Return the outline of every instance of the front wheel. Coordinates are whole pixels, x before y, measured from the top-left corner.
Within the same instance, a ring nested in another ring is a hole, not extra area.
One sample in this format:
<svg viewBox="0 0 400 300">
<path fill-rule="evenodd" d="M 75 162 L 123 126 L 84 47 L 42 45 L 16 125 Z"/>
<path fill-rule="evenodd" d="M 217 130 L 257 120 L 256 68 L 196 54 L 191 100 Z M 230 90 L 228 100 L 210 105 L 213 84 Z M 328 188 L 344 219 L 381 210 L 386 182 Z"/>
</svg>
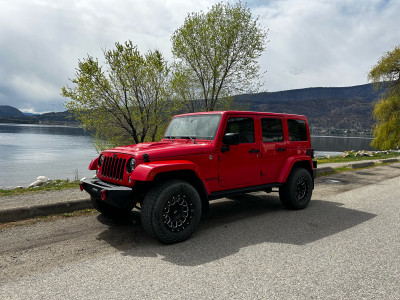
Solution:
<svg viewBox="0 0 400 300">
<path fill-rule="evenodd" d="M 189 238 L 196 229 L 201 217 L 201 202 L 200 197 L 197 191 L 193 186 L 186 182 L 181 180 L 171 180 L 160 184 L 149 191 L 144 200 L 142 205 L 141 216 L 142 224 L 146 232 L 163 242 L 167 244 L 171 244 L 183 241 Z"/>
<path fill-rule="evenodd" d="M 293 170 L 289 176 L 285 184 L 279 189 L 279 193 L 280 199 L 282 203 L 286 208 L 291 209 L 298 210 L 306 208 L 310 201 L 312 194 L 312 178 L 310 173 L 307 169 L 299 168 Z"/>
</svg>

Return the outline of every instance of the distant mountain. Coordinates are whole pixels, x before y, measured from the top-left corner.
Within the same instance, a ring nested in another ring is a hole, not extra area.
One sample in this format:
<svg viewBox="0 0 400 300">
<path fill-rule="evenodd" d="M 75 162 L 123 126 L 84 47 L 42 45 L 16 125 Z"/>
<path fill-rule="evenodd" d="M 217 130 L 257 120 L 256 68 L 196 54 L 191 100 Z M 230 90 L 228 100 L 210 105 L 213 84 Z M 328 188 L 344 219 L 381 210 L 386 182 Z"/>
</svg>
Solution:
<svg viewBox="0 0 400 300">
<path fill-rule="evenodd" d="M 33 124 L 43 124 L 66 125 L 78 125 L 71 112 L 66 111 L 62 112 L 55 112 L 40 114 L 25 114 L 13 107 L 9 106 L 0 106 L 0 123 L 10 123 Z"/>
<path fill-rule="evenodd" d="M 372 115 L 375 101 L 379 100 L 385 90 L 384 86 L 379 90 L 375 90 L 372 84 L 366 84 L 357 86 L 347 87 L 309 88 L 285 91 L 244 95 L 237 96 L 235 99 L 237 104 L 248 110 L 259 111 L 280 112 L 307 115 L 313 134 L 341 134 L 364 135 L 370 135 L 374 122 Z"/>
<path fill-rule="evenodd" d="M 365 101 L 372 102 L 384 91 L 384 85 L 382 85 L 379 91 L 376 91 L 372 83 L 362 85 L 347 87 L 319 87 L 299 89 L 275 92 L 269 92 L 247 95 L 242 95 L 235 97 L 239 100 L 247 100 L 251 99 L 251 102 L 260 103 L 283 101 L 293 101 L 316 100 L 345 100 L 357 98 L 367 100 Z"/>
<path fill-rule="evenodd" d="M 11 106 L 0 105 L 0 117 L 18 117 L 16 118 L 24 117 L 24 114 L 19 110 L 18 109 Z"/>
<path fill-rule="evenodd" d="M 65 112 L 53 112 L 41 114 L 33 116 L 31 118 L 36 120 L 40 123 L 54 123 L 52 124 L 60 123 L 64 124 L 71 123 L 76 123 L 72 113 L 68 111 L 63 111 Z"/>
</svg>

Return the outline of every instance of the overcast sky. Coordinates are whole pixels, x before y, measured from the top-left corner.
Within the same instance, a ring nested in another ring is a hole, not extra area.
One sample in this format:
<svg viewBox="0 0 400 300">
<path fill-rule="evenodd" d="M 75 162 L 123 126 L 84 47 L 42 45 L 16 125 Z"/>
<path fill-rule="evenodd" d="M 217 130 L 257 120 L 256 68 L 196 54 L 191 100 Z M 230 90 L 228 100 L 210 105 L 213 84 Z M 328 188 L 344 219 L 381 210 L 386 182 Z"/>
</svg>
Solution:
<svg viewBox="0 0 400 300">
<path fill-rule="evenodd" d="M 218 1 L 207 0 L 50 0 L 0 0 L 0 105 L 10 105 L 27 112 L 63 111 L 64 98 L 60 96 L 60 88 L 70 83 L 68 78 L 73 78 L 78 61 L 88 54 L 102 61 L 102 49 L 112 49 L 115 42 L 133 41 L 141 51 L 160 49 L 168 60 L 172 60 L 170 38 L 173 32 L 182 25 L 188 13 L 201 10 L 205 11 Z M 260 60 L 261 71 L 265 72 L 263 90 L 276 91 L 310 87 L 350 86 L 367 83 L 367 72 L 385 52 L 400 44 L 400 0 L 385 1 L 381 0 L 289 0 L 271 1 L 251 0 L 246 2 L 252 13 L 269 32 L 267 48 Z"/>
</svg>

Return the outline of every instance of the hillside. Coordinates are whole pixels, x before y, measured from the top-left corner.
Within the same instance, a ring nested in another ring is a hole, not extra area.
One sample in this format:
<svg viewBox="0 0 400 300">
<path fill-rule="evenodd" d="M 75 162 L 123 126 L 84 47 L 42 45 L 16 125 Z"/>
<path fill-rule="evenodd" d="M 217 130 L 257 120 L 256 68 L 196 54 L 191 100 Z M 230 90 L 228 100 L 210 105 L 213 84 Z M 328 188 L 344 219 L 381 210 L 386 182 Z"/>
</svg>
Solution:
<svg viewBox="0 0 400 300">
<path fill-rule="evenodd" d="M 251 95 L 241 95 L 235 98 L 236 102 L 240 102 L 247 110 L 262 111 L 280 112 L 307 115 L 313 134 L 340 134 L 363 135 L 370 135 L 374 121 L 372 115 L 374 102 L 380 99 L 382 95 L 383 89 L 376 91 L 372 84 L 349 87 L 319 88 L 310 88 L 277 92 L 266 93 L 262 93 Z"/>
<path fill-rule="evenodd" d="M 16 108 L 12 107 L 13 106 L 0 105 L 0 117 L 14 117 L 19 118 L 24 117 L 24 115 L 21 111 Z"/>
<path fill-rule="evenodd" d="M 31 118 L 38 121 L 39 123 L 54 124 L 60 123 L 65 124 L 72 123 L 76 123 L 75 119 L 73 118 L 72 113 L 68 111 L 63 111 L 65 112 L 53 112 L 36 115 L 32 116 Z"/>
<path fill-rule="evenodd" d="M 370 102 L 374 101 L 377 95 L 381 95 L 382 89 L 376 92 L 372 84 L 361 85 L 348 87 L 321 87 L 298 89 L 275 92 L 268 92 L 249 95 L 241 95 L 237 97 L 237 99 L 244 100 L 249 99 L 253 102 L 259 103 L 261 102 L 292 101 L 317 100 L 332 100 L 337 99 L 346 100 L 355 98 L 364 99 Z"/>
<path fill-rule="evenodd" d="M 78 125 L 78 124 L 73 117 L 71 113 L 67 111 L 61 112 L 55 112 L 40 114 L 34 114 L 28 115 L 24 114 L 16 108 L 9 106 L 0 106 L 0 123 L 8 123 L 31 124 L 43 124 L 66 125 Z M 6 109 L 3 108 L 6 107 Z"/>
</svg>

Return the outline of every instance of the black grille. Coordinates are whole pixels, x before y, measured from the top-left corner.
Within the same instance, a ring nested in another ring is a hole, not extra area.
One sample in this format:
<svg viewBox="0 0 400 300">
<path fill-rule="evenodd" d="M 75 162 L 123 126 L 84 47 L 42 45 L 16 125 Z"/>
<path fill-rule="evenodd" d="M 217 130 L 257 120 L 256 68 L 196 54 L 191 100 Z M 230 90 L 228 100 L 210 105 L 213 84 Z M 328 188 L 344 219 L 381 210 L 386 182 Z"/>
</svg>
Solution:
<svg viewBox="0 0 400 300">
<path fill-rule="evenodd" d="M 102 171 L 102 176 L 112 179 L 121 181 L 123 180 L 123 176 L 126 163 L 126 159 L 119 158 L 116 156 L 109 157 L 105 156 Z"/>
</svg>

